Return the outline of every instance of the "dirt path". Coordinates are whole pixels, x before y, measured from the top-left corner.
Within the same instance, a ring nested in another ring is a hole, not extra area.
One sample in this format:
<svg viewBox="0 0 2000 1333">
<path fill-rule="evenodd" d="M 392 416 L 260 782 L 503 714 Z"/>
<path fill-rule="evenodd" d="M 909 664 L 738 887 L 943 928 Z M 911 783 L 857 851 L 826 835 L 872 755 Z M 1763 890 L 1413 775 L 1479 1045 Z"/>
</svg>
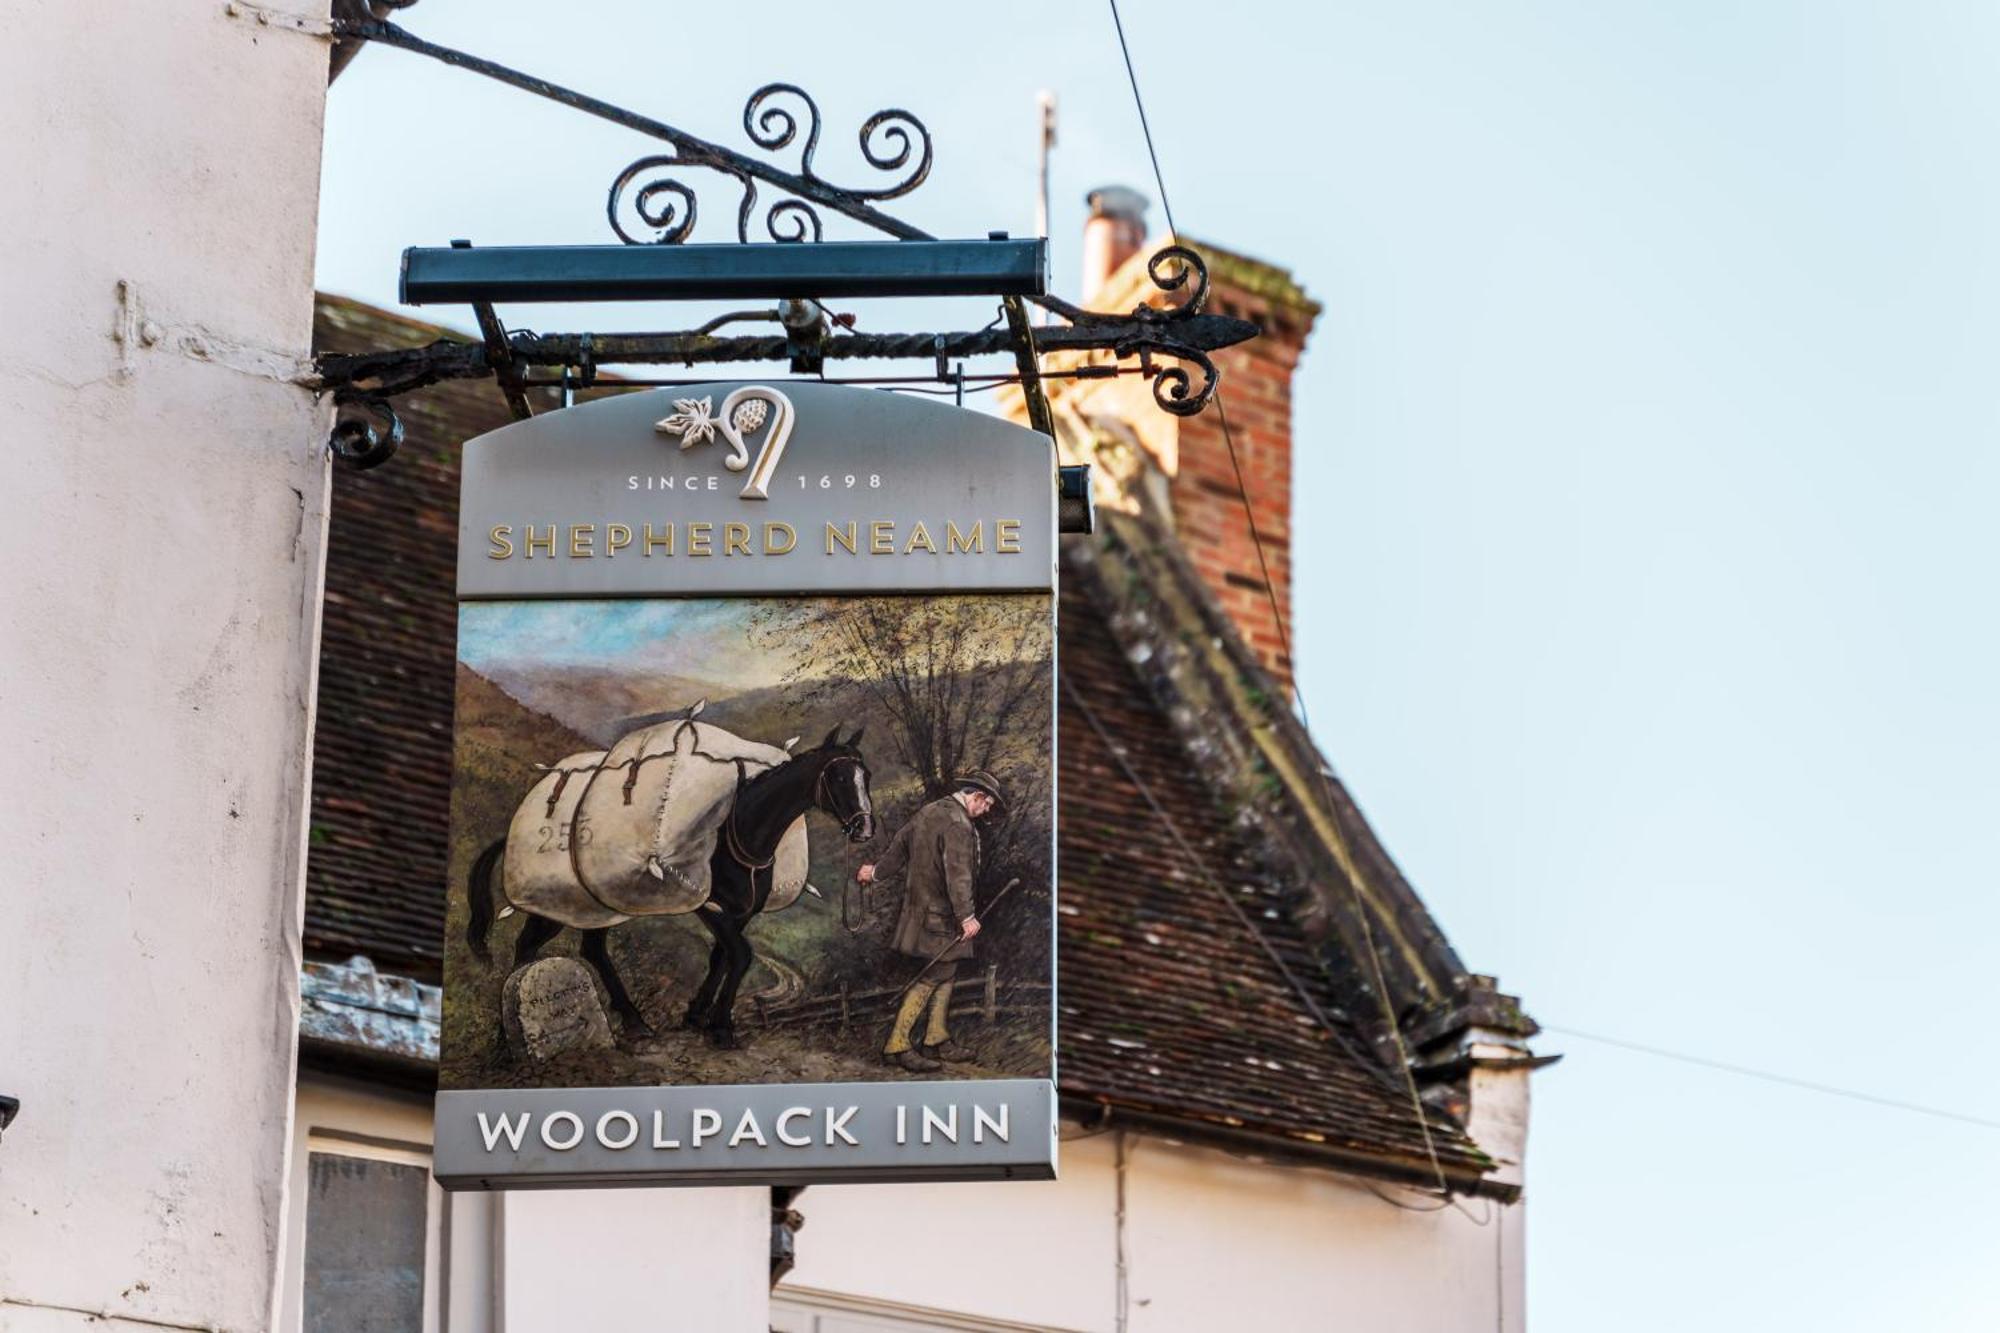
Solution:
<svg viewBox="0 0 2000 1333">
<path fill-rule="evenodd" d="M 757 962 L 770 970 L 776 976 L 773 984 L 758 991 L 743 995 L 742 999 L 754 1001 L 761 1000 L 775 1006 L 788 1003 L 803 995 L 807 988 L 803 975 L 788 964 L 766 954 L 758 957 Z"/>
</svg>

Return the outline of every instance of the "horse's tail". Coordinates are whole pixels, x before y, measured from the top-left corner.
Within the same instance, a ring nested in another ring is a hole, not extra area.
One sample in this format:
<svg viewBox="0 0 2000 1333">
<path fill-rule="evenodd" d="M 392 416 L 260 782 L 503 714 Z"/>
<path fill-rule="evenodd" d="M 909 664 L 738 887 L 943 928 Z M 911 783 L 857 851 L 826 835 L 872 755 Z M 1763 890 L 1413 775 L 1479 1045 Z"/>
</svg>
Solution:
<svg viewBox="0 0 2000 1333">
<path fill-rule="evenodd" d="M 493 893 L 498 864 L 505 851 L 507 841 L 503 838 L 494 842 L 477 857 L 468 876 L 467 891 L 469 913 L 466 934 L 467 945 L 480 961 L 490 963 L 491 959 L 487 938 L 494 919 Z"/>
</svg>

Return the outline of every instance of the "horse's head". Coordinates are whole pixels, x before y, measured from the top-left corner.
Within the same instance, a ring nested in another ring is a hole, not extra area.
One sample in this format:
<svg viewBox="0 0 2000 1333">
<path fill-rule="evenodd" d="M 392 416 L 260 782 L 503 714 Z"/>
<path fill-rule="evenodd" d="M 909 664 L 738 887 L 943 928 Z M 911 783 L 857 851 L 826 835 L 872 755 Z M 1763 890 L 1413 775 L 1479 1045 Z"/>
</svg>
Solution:
<svg viewBox="0 0 2000 1333">
<path fill-rule="evenodd" d="M 859 727 L 843 741 L 838 735 L 840 728 L 836 724 L 819 746 L 797 759 L 817 765 L 813 805 L 838 820 L 851 842 L 867 842 L 873 838 L 875 830 L 871 791 L 871 774 L 858 746 L 865 727 Z"/>
</svg>

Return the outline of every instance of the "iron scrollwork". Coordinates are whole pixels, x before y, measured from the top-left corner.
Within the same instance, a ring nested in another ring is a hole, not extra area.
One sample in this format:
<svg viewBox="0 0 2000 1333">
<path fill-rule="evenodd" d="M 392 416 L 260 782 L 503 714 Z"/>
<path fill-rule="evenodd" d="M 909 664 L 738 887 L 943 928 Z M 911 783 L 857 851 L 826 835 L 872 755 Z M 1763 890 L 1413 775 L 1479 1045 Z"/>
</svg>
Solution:
<svg viewBox="0 0 2000 1333">
<path fill-rule="evenodd" d="M 1210 282 L 1207 266 L 1195 250 L 1176 244 L 1158 251 L 1147 264 L 1149 279 L 1164 293 L 1170 294 L 1194 284 L 1186 299 L 1160 309 L 1141 303 L 1133 312 L 1133 318 L 1147 326 L 1168 329 L 1201 313 L 1206 308 Z M 1198 389 L 1184 363 L 1164 368 L 1153 378 L 1151 389 L 1157 406 L 1178 417 L 1200 414 L 1214 394 L 1219 372 L 1206 354 L 1175 339 L 1164 349 L 1179 362 L 1196 364 L 1204 376 Z"/>
<path fill-rule="evenodd" d="M 819 175 L 814 165 L 824 122 L 816 102 L 799 86 L 778 81 L 757 89 L 746 102 L 742 119 L 746 135 L 758 149 L 777 154 L 800 138 L 800 115 L 785 103 L 792 98 L 802 105 L 806 123 L 797 173 L 765 172 L 761 177 L 806 198 L 779 199 L 765 211 L 763 222 L 768 239 L 780 242 L 821 241 L 824 236 L 824 223 L 813 201 L 860 206 L 909 194 L 926 180 L 934 160 L 930 131 L 911 113 L 896 107 L 876 112 L 862 124 L 857 139 L 864 159 L 872 169 L 901 176 L 870 188 L 838 186 Z M 627 244 L 679 244 L 691 238 L 698 216 L 697 191 L 675 173 L 689 168 L 715 171 L 733 179 L 742 191 L 737 213 L 737 240 L 748 243 L 757 207 L 757 178 L 739 162 L 712 152 L 697 141 L 675 143 L 671 152 L 640 157 L 617 175 L 607 196 L 607 217 L 614 232 Z M 630 212 L 652 235 L 637 234 L 626 225 L 626 192 L 647 175 L 629 199 Z"/>
<path fill-rule="evenodd" d="M 336 420 L 330 435 L 330 446 L 336 458 L 355 471 L 369 470 L 386 462 L 396 453 L 404 438 L 404 423 L 384 396 L 352 394 L 336 396 Z M 370 416 L 381 422 L 380 429 Z"/>
<path fill-rule="evenodd" d="M 1025 380 L 1033 367 L 1040 378 L 1087 378 L 1088 372 L 1115 373 L 1114 367 L 1085 365 L 1073 370 L 1038 371 L 1040 355 L 1138 358 L 1159 407 L 1177 416 L 1194 416 L 1213 398 L 1219 374 L 1209 354 L 1256 337 L 1258 328 L 1245 320 L 1206 312 L 1209 276 L 1200 255 L 1187 247 L 1169 247 L 1150 259 L 1147 271 L 1162 294 L 1188 293 L 1185 299 L 1161 307 L 1144 303 L 1127 314 L 1088 311 L 1051 299 L 1066 321 L 1033 328 L 994 327 L 950 333 L 843 333 L 827 337 L 816 349 L 825 362 L 938 357 L 954 359 L 1015 352 Z M 334 448 L 343 461 L 372 467 L 389 457 L 400 438 L 400 424 L 387 403 L 391 397 L 450 380 L 499 377 L 516 388 L 551 386 L 551 379 L 523 380 L 526 373 L 623 365 L 665 365 L 790 360 L 797 348 L 786 334 L 720 335 L 713 324 L 679 333 L 555 334 L 495 330 L 492 342 L 444 338 L 424 347 L 322 355 L 318 360 L 321 389 L 334 392 L 343 410 Z M 1156 355 L 1180 364 L 1154 366 Z"/>
<path fill-rule="evenodd" d="M 934 158 L 931 134 L 918 118 L 901 108 L 878 111 L 862 124 L 857 135 L 865 164 L 890 178 L 871 187 L 836 186 L 816 171 L 823 116 L 814 100 L 795 84 L 773 82 L 755 91 L 745 104 L 741 123 L 753 147 L 771 156 L 800 143 L 796 172 L 504 65 L 425 40 L 384 19 L 336 15 L 330 27 L 342 42 L 378 42 L 468 70 L 662 142 L 668 151 L 641 157 L 618 174 L 607 195 L 607 215 L 615 235 L 628 244 L 678 244 L 691 238 L 698 218 L 697 192 L 682 176 L 690 170 L 712 170 L 738 186 L 737 240 L 748 243 L 758 210 L 758 184 L 770 185 L 780 196 L 763 210 L 762 231 L 774 242 L 821 241 L 827 212 L 901 240 L 934 240 L 929 233 L 874 206 L 911 193 L 927 179 Z M 1016 298 L 1008 298 L 1008 327 L 933 334 L 839 334 L 826 337 L 813 348 L 819 362 L 871 358 L 960 358 L 1013 351 L 1031 404 L 1046 404 L 1040 381 L 1118 373 L 1115 367 L 1086 364 L 1069 371 L 1042 371 L 1042 354 L 1138 358 L 1159 408 L 1178 416 L 1195 416 L 1213 399 L 1220 374 L 1209 354 L 1258 335 L 1255 324 L 1207 312 L 1208 268 L 1196 250 L 1176 243 L 1151 256 L 1146 272 L 1166 304 L 1144 303 L 1124 314 L 1089 311 L 1052 296 L 1026 297 L 1063 321 L 1031 328 Z M 498 378 L 517 414 L 527 411 L 521 390 L 557 382 L 522 378 L 529 369 L 567 374 L 573 366 L 798 360 L 796 341 L 786 336 L 717 336 L 711 326 L 680 333 L 545 335 L 506 330 L 482 318 L 482 342 L 441 339 L 426 347 L 319 356 L 319 388 L 332 392 L 341 411 L 331 439 L 334 454 L 354 467 L 375 467 L 395 453 L 404 431 L 389 398 L 451 379 Z M 1176 364 L 1154 366 L 1156 355 Z"/>
<path fill-rule="evenodd" d="M 1138 355 L 1147 364 L 1156 351 L 1181 363 L 1160 368 L 1152 374 L 1151 392 L 1158 407 L 1173 415 L 1187 417 L 1199 414 L 1214 396 L 1220 372 L 1203 349 L 1180 335 L 1205 310 L 1211 284 L 1207 267 L 1197 250 L 1175 243 L 1159 250 L 1147 261 L 1148 278 L 1164 296 L 1192 287 L 1185 298 L 1159 307 L 1142 301 L 1127 317 L 1143 331 L 1114 345 L 1116 355 Z M 1198 387 L 1186 364 L 1197 366 L 1203 375 Z M 1105 318 L 1084 313 L 1093 321 Z"/>
<path fill-rule="evenodd" d="M 1177 347 L 1168 350 L 1178 361 L 1191 362 L 1201 369 L 1203 378 L 1199 388 L 1195 388 L 1191 375 L 1184 364 L 1162 367 L 1153 378 L 1151 390 L 1157 406 L 1173 415 L 1187 417 L 1198 415 L 1213 397 L 1220 372 L 1206 354 L 1190 349 Z"/>
<path fill-rule="evenodd" d="M 1206 308 L 1210 287 L 1210 280 L 1206 264 L 1197 251 L 1185 245 L 1172 244 L 1156 252 L 1147 262 L 1148 277 L 1163 294 L 1172 294 L 1193 283 L 1193 289 L 1184 300 L 1160 307 L 1141 304 L 1132 313 L 1132 318 L 1142 322 L 1167 324 L 1200 314 Z"/>
</svg>

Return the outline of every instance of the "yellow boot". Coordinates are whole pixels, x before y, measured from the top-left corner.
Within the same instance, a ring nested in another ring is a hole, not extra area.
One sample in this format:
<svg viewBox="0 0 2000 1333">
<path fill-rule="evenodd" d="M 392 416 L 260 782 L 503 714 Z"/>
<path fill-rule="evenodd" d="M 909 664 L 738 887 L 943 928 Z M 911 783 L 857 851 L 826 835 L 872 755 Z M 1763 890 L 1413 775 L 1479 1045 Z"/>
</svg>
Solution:
<svg viewBox="0 0 2000 1333">
<path fill-rule="evenodd" d="M 967 1063 L 977 1059 L 974 1053 L 951 1038 L 948 1026 L 948 1014 L 956 982 L 946 981 L 939 984 L 931 1001 L 922 1054 L 937 1061 L 952 1063 Z"/>
<path fill-rule="evenodd" d="M 883 1051 L 885 1063 L 912 1072 L 931 1072 L 941 1068 L 940 1063 L 912 1048 L 912 1032 L 919 1017 L 939 987 L 934 983 L 919 981 L 911 986 L 902 1001 Z"/>
</svg>

